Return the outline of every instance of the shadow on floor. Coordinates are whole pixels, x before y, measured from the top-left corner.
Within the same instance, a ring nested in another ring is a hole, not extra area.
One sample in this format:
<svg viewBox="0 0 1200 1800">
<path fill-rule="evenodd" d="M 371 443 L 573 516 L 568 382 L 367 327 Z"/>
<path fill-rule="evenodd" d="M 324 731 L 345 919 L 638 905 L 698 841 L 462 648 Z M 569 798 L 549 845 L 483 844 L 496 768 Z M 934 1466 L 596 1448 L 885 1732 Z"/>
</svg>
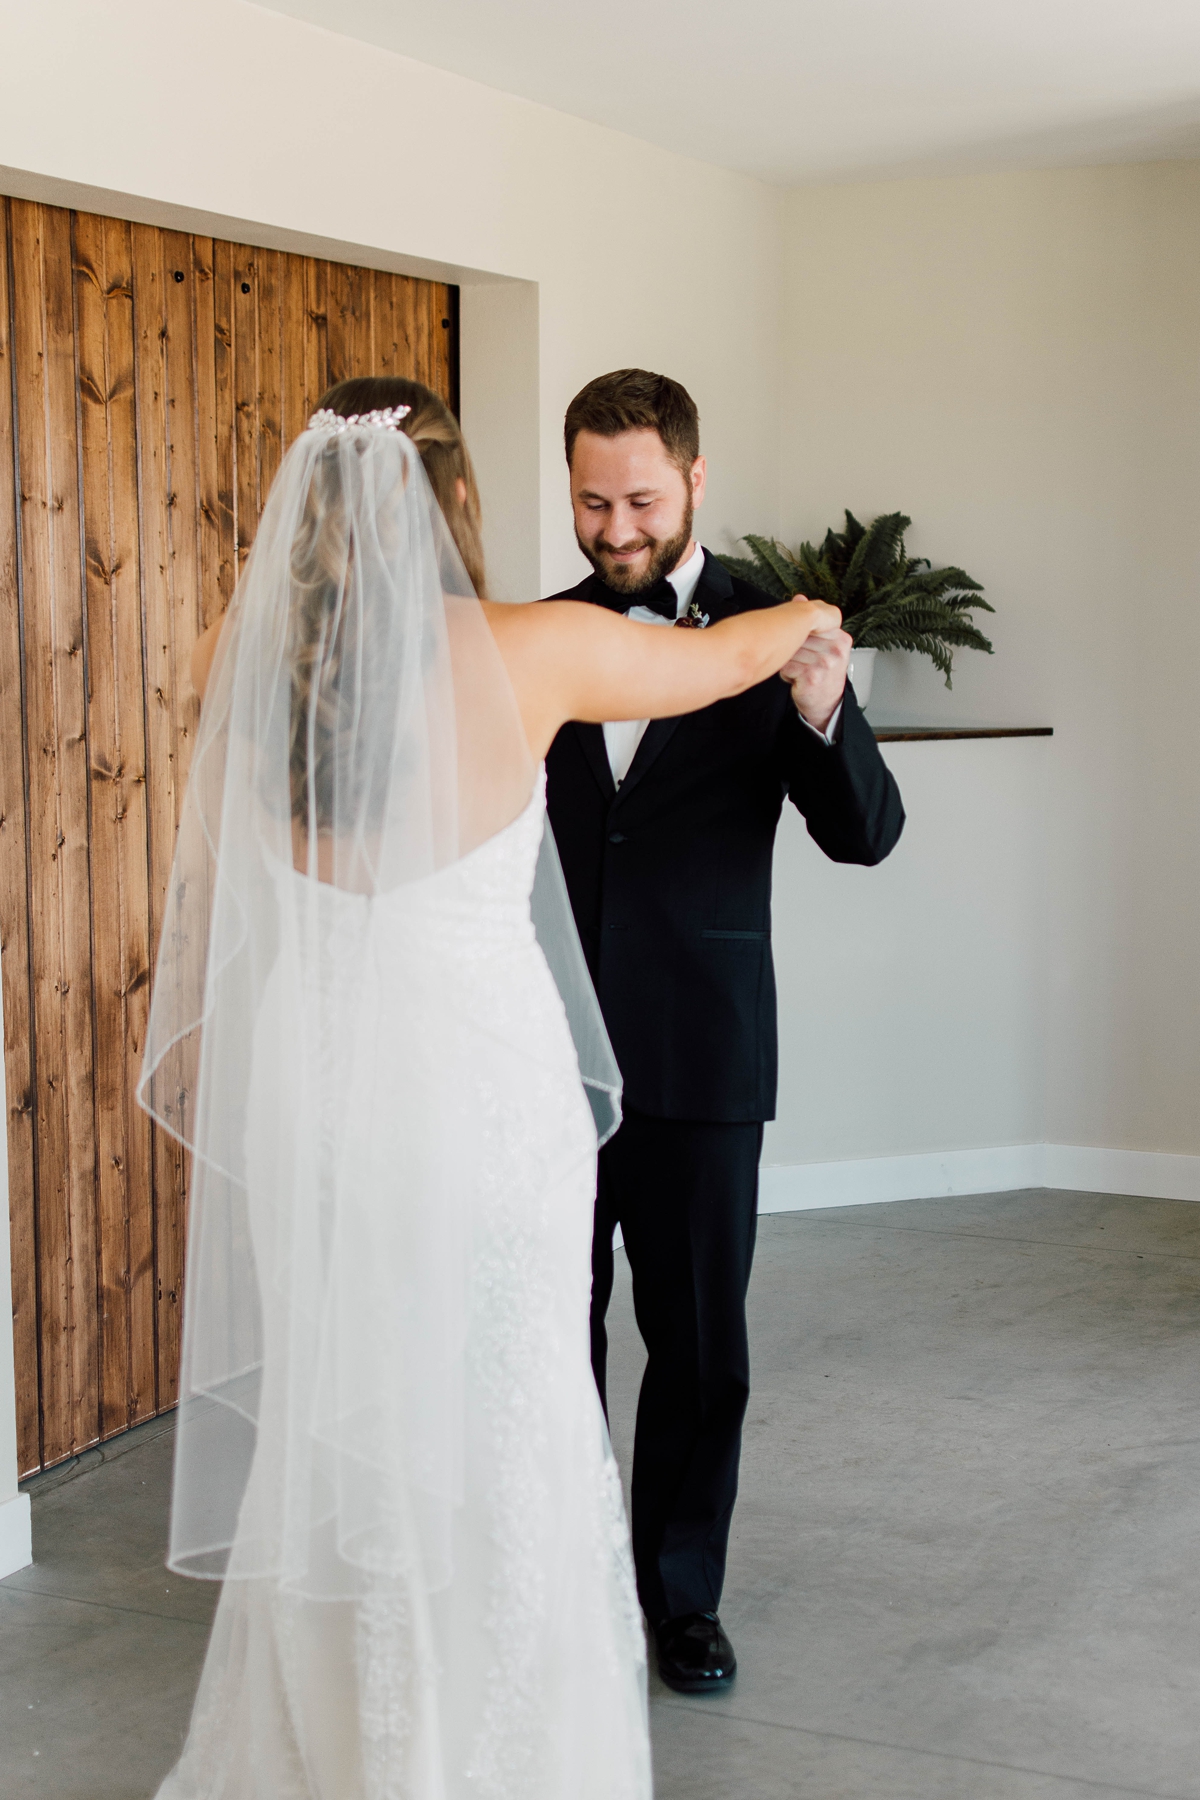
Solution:
<svg viewBox="0 0 1200 1800">
<path fill-rule="evenodd" d="M 1086 1800 L 1086 1796 L 1200 1800 L 1197 1694 L 1200 1690 L 1200 1206 L 1041 1191 L 781 1215 L 763 1219 L 751 1301 L 754 1382 L 723 1616 L 740 1655 L 739 1684 L 727 1698 L 687 1701 L 652 1684 L 657 1800 Z M 163 1569 L 172 1428 L 165 1419 L 33 1484 L 35 1565 L 0 1584 L 0 1792 L 1 1800 L 148 1800 L 181 1745 L 215 1592 Z M 610 1389 L 617 1454 L 627 1467 L 641 1357 L 623 1266 L 613 1307 Z"/>
</svg>

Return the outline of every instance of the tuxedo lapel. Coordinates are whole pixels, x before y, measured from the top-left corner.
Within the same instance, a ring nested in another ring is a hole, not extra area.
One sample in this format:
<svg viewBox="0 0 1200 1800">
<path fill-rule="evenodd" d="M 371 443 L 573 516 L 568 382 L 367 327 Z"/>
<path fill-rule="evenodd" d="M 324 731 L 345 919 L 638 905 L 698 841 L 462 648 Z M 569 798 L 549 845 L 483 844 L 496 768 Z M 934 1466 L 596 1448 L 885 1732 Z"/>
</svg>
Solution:
<svg viewBox="0 0 1200 1800">
<path fill-rule="evenodd" d="M 711 553 L 705 550 L 705 565 L 693 597 L 701 611 L 708 614 L 710 623 L 715 623 L 731 609 L 730 603 L 735 599 L 733 581 L 728 571 Z"/>
<path fill-rule="evenodd" d="M 651 720 L 642 737 L 629 770 L 617 791 L 618 798 L 623 798 L 636 787 L 670 740 L 681 720 L 677 717 L 663 720 Z"/>
<path fill-rule="evenodd" d="M 678 717 L 651 721 L 646 729 L 629 770 L 617 794 L 622 798 L 639 784 L 670 741 L 682 720 Z M 734 590 L 728 571 L 706 550 L 704 570 L 694 592 L 693 604 L 698 604 L 701 611 L 708 614 L 710 623 L 714 623 L 726 612 Z"/>
</svg>

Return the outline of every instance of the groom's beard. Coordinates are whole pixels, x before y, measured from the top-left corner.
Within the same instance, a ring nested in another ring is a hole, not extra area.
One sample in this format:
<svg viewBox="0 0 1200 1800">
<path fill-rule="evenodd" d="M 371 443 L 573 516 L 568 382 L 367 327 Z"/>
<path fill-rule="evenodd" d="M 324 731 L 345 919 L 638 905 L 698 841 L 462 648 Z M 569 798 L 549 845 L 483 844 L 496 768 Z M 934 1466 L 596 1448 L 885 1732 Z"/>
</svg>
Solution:
<svg viewBox="0 0 1200 1800">
<path fill-rule="evenodd" d="M 694 507 L 689 495 L 679 531 L 668 540 L 658 540 L 645 536 L 617 546 L 608 544 L 602 537 L 589 546 L 576 534 L 579 548 L 608 587 L 621 594 L 635 596 L 652 588 L 676 566 L 690 542 L 693 527 Z M 613 561 L 613 550 L 627 551 L 650 548 L 649 563 L 642 572 Z"/>
</svg>

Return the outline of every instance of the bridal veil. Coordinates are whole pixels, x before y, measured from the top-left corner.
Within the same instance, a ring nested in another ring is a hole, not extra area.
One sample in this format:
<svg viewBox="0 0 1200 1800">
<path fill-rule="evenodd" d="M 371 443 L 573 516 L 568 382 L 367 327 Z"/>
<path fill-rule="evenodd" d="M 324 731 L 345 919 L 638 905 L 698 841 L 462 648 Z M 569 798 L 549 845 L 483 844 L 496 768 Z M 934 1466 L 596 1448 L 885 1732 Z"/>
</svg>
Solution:
<svg viewBox="0 0 1200 1800">
<path fill-rule="evenodd" d="M 423 1034 L 439 1029 L 427 992 L 414 1004 L 408 1079 L 382 1084 L 373 1048 L 372 908 L 424 885 L 510 824 L 528 803 L 536 774 L 505 668 L 398 412 L 355 420 L 320 414 L 286 454 L 227 618 L 203 709 L 166 904 L 140 1097 L 157 1122 L 193 1150 L 186 1305 L 170 1566 L 209 1578 L 267 1578 L 303 1598 L 352 1600 L 382 1576 L 433 1594 L 451 1579 L 453 1515 L 461 1494 L 466 1286 L 461 1220 L 450 1202 L 456 1147 L 422 1082 Z M 534 889 L 538 934 L 564 1000 L 601 1139 L 619 1120 L 619 1082 L 549 840 Z M 263 1145 L 248 1138 L 252 1082 L 263 1059 L 262 1019 L 287 1034 L 279 1058 L 302 1084 L 287 1141 Z M 380 1187 L 380 1145 L 387 1147 L 389 1208 L 365 1203 Z M 249 1179 L 255 1155 L 287 1175 L 265 1185 Z M 296 1002 L 263 1010 L 270 984 Z M 330 937 L 331 899 L 342 923 Z M 320 984 L 337 983 L 336 1006 Z"/>
</svg>

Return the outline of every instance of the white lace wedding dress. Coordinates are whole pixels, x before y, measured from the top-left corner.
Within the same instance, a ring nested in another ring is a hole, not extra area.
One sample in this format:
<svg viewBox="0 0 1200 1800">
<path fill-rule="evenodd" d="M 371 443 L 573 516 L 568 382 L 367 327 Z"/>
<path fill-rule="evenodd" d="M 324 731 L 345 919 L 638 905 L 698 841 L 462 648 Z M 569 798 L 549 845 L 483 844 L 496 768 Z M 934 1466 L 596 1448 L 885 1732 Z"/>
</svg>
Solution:
<svg viewBox="0 0 1200 1800">
<path fill-rule="evenodd" d="M 320 1598 L 313 1581 L 256 1575 L 225 1580 L 186 1747 L 159 1800 L 646 1800 L 650 1793 L 643 1642 L 619 1483 L 589 1365 L 587 1326 L 596 1139 L 561 1001 L 534 937 L 528 905 L 544 815 L 544 778 L 515 822 L 438 875 L 372 899 L 320 885 L 320 952 L 297 993 L 268 979 L 255 1037 L 247 1154 L 255 1259 L 261 1275 L 279 1265 L 278 1223 L 310 1205 L 322 1240 L 320 1309 L 347 1304 L 362 1366 L 342 1366 L 364 1395 L 358 1454 L 378 1518 L 387 1515 L 392 1430 L 420 1405 L 417 1331 L 441 1329 L 409 1302 L 391 1343 L 387 1296 L 415 1291 L 405 1257 L 461 1258 L 463 1306 L 429 1406 L 458 1409 L 463 1424 L 452 1497 L 428 1531 L 442 1575 L 429 1583 L 356 1565 L 356 1598 L 346 1598 L 335 1536 L 351 1530 L 357 1495 L 343 1458 L 326 1502 L 294 1519 L 297 1472 L 287 1466 L 292 1412 L 332 1378 L 286 1308 L 266 1319 L 256 1454 L 237 1529 L 240 1541 L 274 1545 L 301 1530 L 300 1566 L 324 1568 L 334 1598 Z M 351 1270 L 353 1294 L 332 1292 L 348 1270 L 329 1175 L 355 1183 L 354 1206 L 378 1224 L 396 1204 L 395 1181 L 428 1178 L 429 1244 L 408 1225 L 371 1269 Z M 361 1081 L 362 1057 L 326 1055 L 318 1068 L 264 1046 L 366 1044 L 372 1080 Z M 319 1113 L 321 1153 L 298 1164 L 294 1152 Z M 284 913 L 291 889 L 314 888 L 281 866 L 273 873 Z M 383 1381 L 377 1359 L 391 1356 L 395 1367 Z"/>
</svg>

